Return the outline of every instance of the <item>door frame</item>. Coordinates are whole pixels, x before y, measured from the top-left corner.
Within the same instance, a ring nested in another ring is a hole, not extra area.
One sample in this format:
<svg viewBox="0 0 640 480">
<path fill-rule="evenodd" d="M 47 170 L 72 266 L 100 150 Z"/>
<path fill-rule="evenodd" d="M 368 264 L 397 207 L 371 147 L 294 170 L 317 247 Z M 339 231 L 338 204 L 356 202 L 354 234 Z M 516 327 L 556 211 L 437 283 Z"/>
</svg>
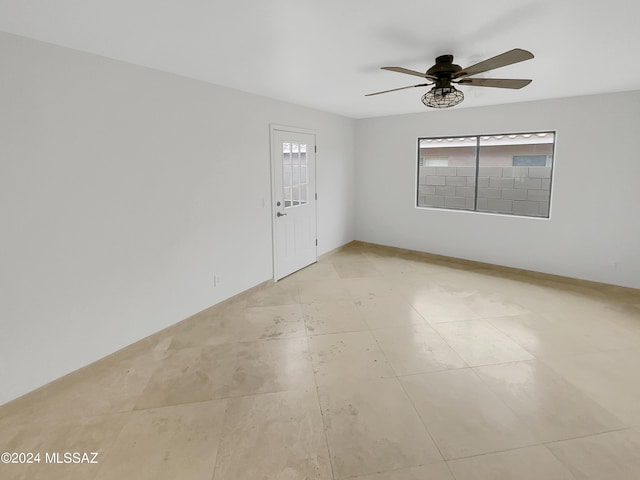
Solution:
<svg viewBox="0 0 640 480">
<path fill-rule="evenodd" d="M 312 135 L 314 139 L 314 187 L 317 198 L 317 152 L 315 148 L 317 144 L 317 131 L 312 129 L 276 124 L 270 124 L 269 133 L 269 147 L 270 165 L 271 187 L 271 206 L 269 210 L 271 215 L 272 243 L 272 278 L 276 283 L 279 279 L 277 275 L 276 215 L 275 164 L 277 160 L 274 156 L 274 132 L 279 131 Z M 314 197 L 315 229 L 317 238 L 317 199 Z M 318 257 L 317 254 L 317 244 L 316 247 L 316 262 Z"/>
</svg>

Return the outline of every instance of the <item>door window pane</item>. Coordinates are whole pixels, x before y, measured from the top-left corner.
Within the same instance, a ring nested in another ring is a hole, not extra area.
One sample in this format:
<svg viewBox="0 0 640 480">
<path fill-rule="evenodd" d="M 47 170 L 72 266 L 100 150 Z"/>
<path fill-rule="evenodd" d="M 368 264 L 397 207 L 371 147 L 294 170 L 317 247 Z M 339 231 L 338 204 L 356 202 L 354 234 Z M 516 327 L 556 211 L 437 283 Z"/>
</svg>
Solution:
<svg viewBox="0 0 640 480">
<path fill-rule="evenodd" d="M 285 208 L 289 208 L 297 206 L 308 204 L 308 181 L 307 158 L 307 144 L 283 143 L 282 154 L 283 152 L 283 174 L 284 204 Z"/>
<path fill-rule="evenodd" d="M 291 186 L 292 181 L 291 176 L 291 172 L 292 168 L 291 165 L 283 165 L 283 187 L 287 187 Z"/>
</svg>

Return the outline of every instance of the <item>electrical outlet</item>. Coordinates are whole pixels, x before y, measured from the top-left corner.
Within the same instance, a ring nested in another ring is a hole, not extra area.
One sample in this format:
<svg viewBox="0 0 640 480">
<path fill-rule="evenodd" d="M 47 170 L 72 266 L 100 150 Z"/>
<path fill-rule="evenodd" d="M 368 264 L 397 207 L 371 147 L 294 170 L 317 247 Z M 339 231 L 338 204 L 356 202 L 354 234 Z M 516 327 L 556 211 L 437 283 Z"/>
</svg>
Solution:
<svg viewBox="0 0 640 480">
<path fill-rule="evenodd" d="M 221 283 L 221 276 L 219 275 L 214 275 L 214 287 L 216 287 L 220 285 Z"/>
</svg>

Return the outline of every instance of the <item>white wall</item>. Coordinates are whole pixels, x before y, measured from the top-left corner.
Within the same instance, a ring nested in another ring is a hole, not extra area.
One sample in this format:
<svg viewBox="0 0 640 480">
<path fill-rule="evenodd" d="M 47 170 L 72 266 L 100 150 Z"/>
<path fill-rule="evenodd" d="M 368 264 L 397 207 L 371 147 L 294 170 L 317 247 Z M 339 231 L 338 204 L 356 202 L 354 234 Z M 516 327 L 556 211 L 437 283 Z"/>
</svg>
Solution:
<svg viewBox="0 0 640 480">
<path fill-rule="evenodd" d="M 319 254 L 324 253 L 354 239 L 354 121 L 349 119 L 2 33 L 0 33 L 0 332 L 0 404 L 7 401 L 272 277 L 269 135 L 269 123 L 315 129 L 318 135 L 317 180 L 320 197 L 318 208 Z M 222 276 L 222 285 L 213 288 L 213 274 Z"/>
<path fill-rule="evenodd" d="M 356 124 L 356 220 L 356 237 L 365 241 L 473 260 L 631 287 L 640 288 L 640 91 L 624 93 L 445 111 L 359 120 Z M 557 137 L 550 220 L 415 208 L 417 138 L 421 136 L 451 136 L 469 134 L 557 130 Z"/>
</svg>

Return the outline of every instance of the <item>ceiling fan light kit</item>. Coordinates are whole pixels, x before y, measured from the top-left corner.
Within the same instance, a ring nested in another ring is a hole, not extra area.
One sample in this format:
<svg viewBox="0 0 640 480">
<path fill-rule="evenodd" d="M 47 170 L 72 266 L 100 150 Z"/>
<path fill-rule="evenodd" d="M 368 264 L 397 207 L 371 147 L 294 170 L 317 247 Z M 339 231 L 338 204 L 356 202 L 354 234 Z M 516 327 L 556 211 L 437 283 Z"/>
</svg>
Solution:
<svg viewBox="0 0 640 480">
<path fill-rule="evenodd" d="M 464 99 L 464 95 L 462 91 L 458 90 L 452 86 L 447 87 L 434 87 L 422 96 L 421 100 L 425 106 L 435 108 L 448 108 L 460 104 Z"/>
<path fill-rule="evenodd" d="M 474 75 L 534 58 L 533 53 L 520 49 L 513 49 L 464 69 L 453 63 L 453 55 L 441 55 L 436 58 L 436 63 L 424 73 L 400 67 L 381 67 L 382 69 L 421 77 L 431 81 L 431 83 L 425 83 L 368 94 L 365 96 L 371 96 L 411 88 L 436 85 L 421 97 L 423 104 L 428 107 L 437 108 L 449 108 L 459 104 L 464 100 L 463 92 L 455 88 L 454 84 L 485 87 L 519 89 L 531 83 L 530 79 L 502 79 L 468 78 Z"/>
</svg>

